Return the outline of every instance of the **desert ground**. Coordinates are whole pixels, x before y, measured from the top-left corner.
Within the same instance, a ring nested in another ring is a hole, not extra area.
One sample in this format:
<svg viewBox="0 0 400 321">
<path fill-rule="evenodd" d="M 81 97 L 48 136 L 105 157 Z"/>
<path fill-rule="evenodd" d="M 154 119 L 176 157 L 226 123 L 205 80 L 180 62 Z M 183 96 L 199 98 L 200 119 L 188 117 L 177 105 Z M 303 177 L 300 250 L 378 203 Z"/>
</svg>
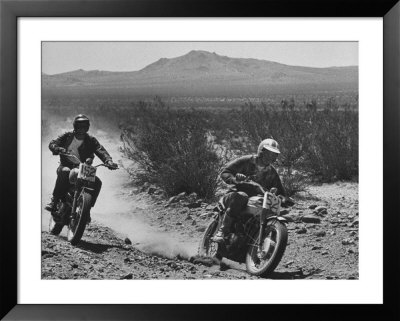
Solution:
<svg viewBox="0 0 400 321">
<path fill-rule="evenodd" d="M 103 168 L 97 173 L 104 183 L 98 202 L 91 212 L 92 219 L 78 245 L 73 246 L 67 242 L 65 228 L 59 236 L 52 236 L 48 230 L 49 213 L 42 211 L 42 260 L 41 275 L 43 279 L 126 279 L 130 280 L 147 279 L 260 279 L 247 273 L 244 265 L 224 259 L 221 264 L 209 261 L 201 262 L 196 261 L 197 247 L 203 233 L 212 219 L 215 203 L 206 203 L 192 196 L 180 195 L 172 199 L 164 195 L 163 191 L 154 186 L 147 184 L 139 186 L 133 183 L 129 173 L 135 165 L 120 152 L 117 140 L 98 130 L 95 134 L 120 166 L 119 171 L 109 171 Z M 279 265 L 269 278 L 276 279 L 358 279 L 359 238 L 358 184 L 350 182 L 337 182 L 328 184 L 309 185 L 306 190 L 293 196 L 296 204 L 283 213 L 289 222 L 287 226 L 289 234 L 288 246 Z M 43 205 L 49 200 L 54 183 L 57 160 L 47 148 L 48 141 L 44 139 L 42 149 L 42 164 L 43 178 L 42 201 Z"/>
</svg>

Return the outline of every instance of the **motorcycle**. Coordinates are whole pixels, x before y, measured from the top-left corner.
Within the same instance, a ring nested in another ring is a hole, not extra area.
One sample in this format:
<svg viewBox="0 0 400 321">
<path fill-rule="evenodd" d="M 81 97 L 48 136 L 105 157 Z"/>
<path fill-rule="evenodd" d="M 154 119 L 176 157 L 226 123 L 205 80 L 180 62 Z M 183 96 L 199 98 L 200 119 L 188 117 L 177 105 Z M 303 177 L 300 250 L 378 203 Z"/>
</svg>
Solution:
<svg viewBox="0 0 400 321">
<path fill-rule="evenodd" d="M 217 207 L 214 209 L 216 213 L 207 228 L 200 242 L 198 252 L 198 256 L 214 257 L 220 261 L 223 257 L 241 263 L 245 263 L 247 272 L 252 275 L 265 277 L 272 273 L 278 265 L 282 258 L 287 245 L 288 233 L 286 225 L 287 221 L 284 217 L 280 216 L 280 211 L 282 203 L 282 198 L 276 195 L 276 188 L 273 188 L 269 191 L 265 191 L 259 186 L 262 195 L 253 196 L 249 198 L 247 206 L 238 218 L 232 223 L 231 232 L 225 235 L 224 242 L 219 243 L 213 242 L 213 237 L 216 233 L 221 225 L 225 210 L 222 200 L 219 201 Z"/>
<path fill-rule="evenodd" d="M 92 200 L 92 194 L 94 191 L 93 185 L 95 181 L 97 168 L 103 166 L 108 168 L 112 167 L 105 164 L 100 164 L 92 167 L 93 158 L 89 158 L 84 162 L 82 162 L 74 155 L 66 153 L 59 153 L 68 158 L 72 163 L 76 164 L 76 167 L 72 169 L 69 175 L 70 186 L 64 203 L 60 200 L 56 206 L 56 211 L 52 212 L 50 217 L 49 228 L 50 233 L 54 235 L 59 235 L 65 225 L 68 229 L 67 238 L 72 245 L 78 244 L 83 234 L 89 219 Z"/>
</svg>

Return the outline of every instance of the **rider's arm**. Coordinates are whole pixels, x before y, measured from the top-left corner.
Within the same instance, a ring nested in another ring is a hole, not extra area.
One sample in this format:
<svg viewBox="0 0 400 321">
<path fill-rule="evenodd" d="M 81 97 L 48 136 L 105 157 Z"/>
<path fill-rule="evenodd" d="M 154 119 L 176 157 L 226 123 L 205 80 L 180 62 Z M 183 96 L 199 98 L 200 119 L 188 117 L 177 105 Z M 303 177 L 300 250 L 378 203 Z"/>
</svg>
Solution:
<svg viewBox="0 0 400 321">
<path fill-rule="evenodd" d="M 107 151 L 98 141 L 95 137 L 91 137 L 91 142 L 93 145 L 95 155 L 98 156 L 103 163 L 107 163 L 108 161 L 112 161 L 112 158 Z"/>
<path fill-rule="evenodd" d="M 51 152 L 55 155 L 57 154 L 57 149 L 61 147 L 65 147 L 65 143 L 69 134 L 70 133 L 66 132 L 50 142 L 49 144 L 49 148 Z"/>
<path fill-rule="evenodd" d="M 230 184 L 236 184 L 238 183 L 235 178 L 235 175 L 238 173 L 246 174 L 245 167 L 249 159 L 249 156 L 244 156 L 236 159 L 227 164 L 227 165 L 222 171 L 220 175 L 221 178 L 225 183 Z"/>
<path fill-rule="evenodd" d="M 281 195 L 285 197 L 287 196 L 285 189 L 286 188 L 284 188 L 279 175 L 274 167 L 271 166 L 272 169 L 274 174 L 273 177 L 273 179 L 272 186 L 277 188 L 277 195 Z"/>
</svg>

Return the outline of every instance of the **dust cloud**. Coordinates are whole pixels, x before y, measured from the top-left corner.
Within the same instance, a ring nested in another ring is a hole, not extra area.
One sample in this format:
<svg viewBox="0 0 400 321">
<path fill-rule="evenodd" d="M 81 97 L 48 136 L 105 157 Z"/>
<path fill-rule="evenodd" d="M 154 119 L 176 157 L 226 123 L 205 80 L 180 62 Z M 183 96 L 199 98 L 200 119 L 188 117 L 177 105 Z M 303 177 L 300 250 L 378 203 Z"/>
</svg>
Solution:
<svg viewBox="0 0 400 321">
<path fill-rule="evenodd" d="M 103 184 L 97 203 L 91 212 L 92 220 L 112 229 L 122 238 L 128 237 L 136 248 L 154 255 L 172 258 L 179 256 L 186 259 L 196 254 L 197 246 L 197 240 L 188 240 L 184 242 L 172 233 L 160 232 L 146 223 L 146 214 L 151 210 L 150 205 L 134 194 L 128 194 L 133 187 L 128 174 L 124 168 L 134 166 L 131 160 L 125 158 L 119 150 L 120 143 L 119 138 L 120 133 L 116 124 L 110 124 L 105 119 L 90 117 L 92 121 L 89 133 L 97 138 L 110 154 L 115 162 L 121 166 L 119 170 L 111 171 L 104 167 L 99 167 L 97 173 Z M 42 230 L 48 230 L 50 214 L 43 209 L 46 203 L 50 200 L 56 177 L 56 171 L 60 157 L 52 155 L 48 148 L 49 142 L 61 134 L 72 129 L 73 115 L 67 117 L 46 113 L 42 113 Z M 94 165 L 100 164 L 100 160 L 96 157 L 94 161 Z M 67 235 L 65 226 L 61 235 Z"/>
</svg>

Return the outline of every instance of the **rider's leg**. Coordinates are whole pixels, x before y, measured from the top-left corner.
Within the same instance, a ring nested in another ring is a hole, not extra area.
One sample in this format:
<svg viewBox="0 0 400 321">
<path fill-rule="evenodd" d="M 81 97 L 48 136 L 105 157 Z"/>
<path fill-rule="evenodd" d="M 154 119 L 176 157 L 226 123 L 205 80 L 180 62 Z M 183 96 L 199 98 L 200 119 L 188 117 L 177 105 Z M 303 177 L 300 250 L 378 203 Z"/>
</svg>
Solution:
<svg viewBox="0 0 400 321">
<path fill-rule="evenodd" d="M 93 207 L 95 204 L 101 189 L 102 185 L 102 181 L 96 176 L 95 178 L 94 187 L 94 191 L 92 195 L 92 202 L 91 206 Z"/>
<path fill-rule="evenodd" d="M 219 229 L 213 238 L 213 241 L 218 242 L 223 242 L 224 240 L 225 235 L 229 233 L 230 229 L 231 226 L 234 219 L 230 214 L 230 209 L 227 209 L 224 215 Z"/>
<path fill-rule="evenodd" d="M 238 218 L 241 212 L 246 206 L 248 201 L 248 197 L 246 193 L 242 192 L 232 192 L 225 195 L 222 200 L 224 205 L 227 209 L 225 213 L 220 227 L 213 239 L 216 242 L 222 242 L 226 234 L 229 233 L 232 223 L 234 219 Z"/>
<path fill-rule="evenodd" d="M 70 168 L 61 166 L 60 165 L 57 169 L 57 177 L 54 189 L 52 198 L 49 204 L 46 205 L 45 209 L 50 211 L 52 212 L 56 210 L 56 206 L 58 201 L 61 200 L 65 200 L 65 197 L 68 191 L 69 185 L 69 178 Z"/>
<path fill-rule="evenodd" d="M 93 185 L 94 190 L 92 194 L 92 199 L 91 206 L 92 208 L 95 204 L 101 189 L 102 183 L 102 182 L 96 175 L 95 179 L 94 186 Z M 92 222 L 91 221 L 91 218 L 90 213 L 89 211 L 89 216 L 87 222 L 88 223 Z"/>
</svg>

